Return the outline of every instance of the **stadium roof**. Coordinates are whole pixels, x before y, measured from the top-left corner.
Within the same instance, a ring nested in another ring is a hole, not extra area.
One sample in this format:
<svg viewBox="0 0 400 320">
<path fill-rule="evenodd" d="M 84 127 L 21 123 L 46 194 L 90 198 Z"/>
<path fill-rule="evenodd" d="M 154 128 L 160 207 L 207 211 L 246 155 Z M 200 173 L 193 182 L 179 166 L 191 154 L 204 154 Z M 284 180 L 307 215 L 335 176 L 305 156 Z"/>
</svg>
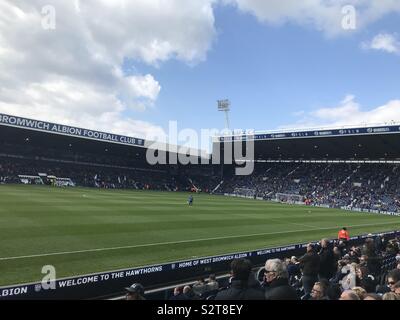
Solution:
<svg viewBox="0 0 400 320">
<path fill-rule="evenodd" d="M 295 130 L 267 131 L 245 134 L 228 135 L 216 137 L 217 142 L 225 142 L 229 144 L 233 141 L 253 141 L 255 145 L 254 159 L 258 161 L 311 160 L 400 161 L 400 124 L 389 124 L 361 127 L 322 128 L 310 130 L 299 129 Z M 152 141 L 86 129 L 8 115 L 0 114 L 0 128 L 3 136 L 11 143 L 16 143 L 28 135 L 45 147 L 57 146 L 67 148 L 73 145 L 75 149 L 88 150 L 95 152 L 111 151 L 123 156 L 134 156 L 138 161 L 145 158 L 147 148 L 151 149 L 168 150 L 176 154 L 178 146 L 163 144 L 156 144 Z M 200 150 L 190 149 L 190 155 L 200 156 Z M 221 143 L 219 147 L 223 149 L 225 144 Z"/>
<path fill-rule="evenodd" d="M 217 141 L 229 143 L 233 141 L 240 142 L 254 142 L 255 155 L 254 160 L 348 160 L 371 161 L 380 161 L 400 160 L 400 124 L 392 124 L 361 127 L 345 127 L 333 129 L 305 130 L 258 132 L 250 134 L 239 134 L 228 136 L 223 136 L 217 137 Z M 221 144 L 221 148 L 224 148 L 224 144 Z"/>
<path fill-rule="evenodd" d="M 178 146 L 166 143 L 152 141 L 141 138 L 132 137 L 99 131 L 43 121 L 4 114 L 0 114 L 0 127 L 18 128 L 21 133 L 26 130 L 33 132 L 38 132 L 45 133 L 47 138 L 46 140 L 50 139 L 50 136 L 64 136 L 64 139 L 58 139 L 61 140 L 70 141 L 71 139 L 76 142 L 80 140 L 82 145 L 82 140 L 87 140 L 87 139 L 100 142 L 104 144 L 108 144 L 110 143 L 133 147 L 137 147 L 134 149 L 154 149 L 162 151 L 167 151 L 173 153 L 181 153 L 188 154 L 192 156 L 208 158 L 211 156 L 201 150 L 190 148 L 182 148 Z M 17 131 L 12 130 L 14 136 Z M 66 137 L 70 137 L 70 139 L 65 139 Z M 66 145 L 70 145 L 69 141 Z"/>
</svg>

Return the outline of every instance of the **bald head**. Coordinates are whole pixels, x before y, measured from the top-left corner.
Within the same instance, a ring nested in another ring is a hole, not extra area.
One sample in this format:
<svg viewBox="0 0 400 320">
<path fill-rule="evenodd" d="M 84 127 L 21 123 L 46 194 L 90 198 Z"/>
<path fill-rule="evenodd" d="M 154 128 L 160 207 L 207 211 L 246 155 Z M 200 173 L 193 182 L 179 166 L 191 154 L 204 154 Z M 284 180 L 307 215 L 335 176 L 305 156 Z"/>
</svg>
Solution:
<svg viewBox="0 0 400 320">
<path fill-rule="evenodd" d="M 328 247 L 329 243 L 329 239 L 325 238 L 321 240 L 321 246 L 324 248 Z"/>
<path fill-rule="evenodd" d="M 183 289 L 183 293 L 186 294 L 192 291 L 192 288 L 189 286 L 185 286 Z"/>
<path fill-rule="evenodd" d="M 359 296 L 353 291 L 351 290 L 348 290 L 344 291 L 341 295 L 339 300 L 360 300 Z"/>
</svg>

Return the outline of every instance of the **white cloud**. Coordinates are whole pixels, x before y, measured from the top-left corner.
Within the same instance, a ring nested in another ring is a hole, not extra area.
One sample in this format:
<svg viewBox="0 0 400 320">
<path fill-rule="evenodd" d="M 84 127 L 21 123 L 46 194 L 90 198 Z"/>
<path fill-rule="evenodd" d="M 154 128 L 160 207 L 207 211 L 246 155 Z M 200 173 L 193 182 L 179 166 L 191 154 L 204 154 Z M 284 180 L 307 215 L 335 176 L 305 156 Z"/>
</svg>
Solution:
<svg viewBox="0 0 400 320">
<path fill-rule="evenodd" d="M 369 110 L 364 110 L 356 101 L 355 97 L 352 95 L 348 95 L 335 107 L 324 107 L 308 113 L 301 118 L 296 123 L 280 127 L 283 128 L 300 128 L 323 127 L 337 127 L 353 125 L 379 124 L 396 122 L 400 122 L 400 100 L 392 100 L 381 106 L 379 106 Z"/>
<path fill-rule="evenodd" d="M 262 22 L 273 25 L 279 25 L 287 23 L 293 23 L 305 26 L 310 26 L 324 32 L 327 36 L 333 36 L 349 30 L 342 27 L 342 22 L 345 16 L 348 12 L 342 13 L 343 7 L 350 5 L 356 9 L 356 31 L 392 12 L 400 12 L 400 1 L 396 0 L 293 0 L 222 0 L 226 3 L 235 4 L 241 11 L 253 14 Z"/>
<path fill-rule="evenodd" d="M 365 49 L 371 49 L 384 51 L 389 53 L 393 53 L 400 54 L 400 41 L 398 41 L 396 36 L 391 34 L 383 33 L 376 35 L 371 41 L 363 43 L 362 46 Z"/>
<path fill-rule="evenodd" d="M 129 110 L 144 110 L 155 104 L 162 86 L 152 74 L 126 74 L 122 67 L 126 59 L 134 63 L 138 61 L 156 66 L 169 59 L 178 59 L 186 63 L 197 63 L 204 60 L 215 36 L 213 11 L 211 6 L 214 0 L 185 1 L 177 0 L 136 0 L 132 1 L 118 0 L 76 0 L 72 1 L 52 0 L 2 0 L 0 6 L 0 112 L 36 118 L 130 135 L 142 135 L 153 130 L 158 133 L 163 133 L 161 128 L 150 123 L 131 119 L 125 116 Z M 41 21 L 43 17 L 40 9 L 46 5 L 54 6 L 56 14 L 56 30 L 43 30 Z"/>
</svg>

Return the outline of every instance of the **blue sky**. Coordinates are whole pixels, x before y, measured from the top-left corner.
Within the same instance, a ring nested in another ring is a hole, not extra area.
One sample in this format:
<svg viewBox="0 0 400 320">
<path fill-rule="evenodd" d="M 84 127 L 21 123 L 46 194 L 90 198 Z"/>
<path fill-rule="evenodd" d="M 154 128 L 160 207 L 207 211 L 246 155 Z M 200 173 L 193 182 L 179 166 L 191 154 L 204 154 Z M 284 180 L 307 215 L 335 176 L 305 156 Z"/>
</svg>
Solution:
<svg viewBox="0 0 400 320">
<path fill-rule="evenodd" d="M 293 127 L 340 126 L 400 121 L 400 95 L 398 75 L 400 71 L 400 1 L 386 0 L 315 0 L 305 1 L 283 0 L 131 0 L 69 0 L 2 0 L 0 7 L 0 112 L 144 138 L 167 135 L 169 121 L 178 121 L 179 129 L 190 128 L 197 130 L 224 127 L 224 115 L 217 111 L 217 100 L 228 98 L 231 102 L 231 128 L 262 130 Z M 350 4 L 356 21 L 355 30 L 344 30 L 342 21 L 350 12 L 342 10 Z"/>
<path fill-rule="evenodd" d="M 228 98 L 231 100 L 231 127 L 260 130 L 273 129 L 297 122 L 303 113 L 311 112 L 324 107 L 336 107 L 346 95 L 352 94 L 365 111 L 378 107 L 393 99 L 400 99 L 400 83 L 398 77 L 400 73 L 400 56 L 381 51 L 366 50 L 360 45 L 382 32 L 392 33 L 398 31 L 400 26 L 398 14 L 392 14 L 356 33 L 344 34 L 331 38 L 312 28 L 289 24 L 282 26 L 269 26 L 261 23 L 252 15 L 240 12 L 236 8 L 229 6 L 217 6 L 214 11 L 217 36 L 205 60 L 193 66 L 173 59 L 156 67 L 133 63 L 139 73 L 152 73 L 161 84 L 162 88 L 154 107 L 143 113 L 134 114 L 148 121 L 155 122 L 167 129 L 166 123 L 170 120 L 177 120 L 180 126 L 198 129 L 205 128 L 221 128 L 224 124 L 224 115 L 216 111 L 216 99 Z"/>
</svg>

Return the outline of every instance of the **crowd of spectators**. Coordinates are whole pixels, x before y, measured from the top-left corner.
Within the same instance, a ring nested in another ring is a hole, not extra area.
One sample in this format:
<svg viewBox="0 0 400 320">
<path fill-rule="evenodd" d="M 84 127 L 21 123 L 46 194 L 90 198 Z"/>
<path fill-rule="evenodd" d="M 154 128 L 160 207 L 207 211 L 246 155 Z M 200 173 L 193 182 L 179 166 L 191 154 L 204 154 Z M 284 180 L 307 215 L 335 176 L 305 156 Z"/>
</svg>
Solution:
<svg viewBox="0 0 400 320">
<path fill-rule="evenodd" d="M 60 177 L 70 178 L 79 186 L 106 188 L 123 188 L 180 191 L 196 191 L 224 193 L 236 193 L 238 189 L 254 190 L 252 195 L 268 200 L 277 200 L 279 194 L 291 195 L 297 200 L 301 199 L 309 204 L 333 207 L 341 207 L 396 212 L 400 212 L 400 165 L 380 163 L 308 163 L 282 162 L 256 163 L 254 172 L 248 176 L 236 176 L 226 166 L 222 177 L 220 167 L 203 165 L 175 166 L 151 166 L 147 164 L 142 153 L 133 150 L 128 154 L 118 152 L 79 149 L 67 146 L 51 146 L 41 147 L 29 141 L 23 144 L 1 143 L 0 166 L 0 183 L 19 183 L 18 175 L 36 175 L 41 172 Z"/>
<path fill-rule="evenodd" d="M 203 175 L 191 175 L 186 176 L 181 173 L 171 173 L 166 166 L 163 171 L 162 169 L 122 167 L 117 166 L 92 164 L 88 163 L 81 163 L 39 160 L 33 159 L 0 157 L 0 183 L 4 184 L 9 183 L 22 183 L 18 175 L 31 176 L 37 176 L 41 173 L 62 178 L 70 178 L 77 186 L 113 189 L 115 188 L 122 189 L 156 190 L 171 191 L 201 191 L 208 192 L 212 189 L 209 185 L 217 185 L 219 180 L 215 177 Z M 32 179 L 32 184 L 37 184 L 39 180 Z"/>
<path fill-rule="evenodd" d="M 372 164 L 316 163 L 269 163 L 265 164 L 257 164 L 256 169 L 252 175 L 238 177 L 233 175 L 225 178 L 219 193 L 237 193 L 237 189 L 254 189 L 254 196 L 263 198 L 267 200 L 277 200 L 277 194 L 287 194 L 295 196 L 313 205 L 323 205 L 331 207 L 343 207 L 365 209 L 393 212 L 400 212 L 400 168 L 398 164 Z"/>
<path fill-rule="evenodd" d="M 300 200 L 308 204 L 339 208 L 343 207 L 351 209 L 364 209 L 393 212 L 400 212 L 400 167 L 396 164 L 363 164 L 303 163 L 279 163 L 257 164 L 254 174 L 247 176 L 226 175 L 222 178 L 218 175 L 213 174 L 212 170 L 194 166 L 172 170 L 171 166 L 157 167 L 153 168 L 149 166 L 128 167 L 106 164 L 101 159 L 96 163 L 86 162 L 46 160 L 22 157 L 0 157 L 0 183 L 19 183 L 18 175 L 36 175 L 41 172 L 60 177 L 67 177 L 72 179 L 78 186 L 108 188 L 120 188 L 143 189 L 175 191 L 201 191 L 210 193 L 217 189 L 216 193 L 236 193 L 240 190 L 253 190 L 252 195 L 267 200 L 276 200 L 278 194 L 290 195 L 298 201 Z"/>
<path fill-rule="evenodd" d="M 303 256 L 283 259 L 270 259 L 265 262 L 265 266 L 258 270 L 254 270 L 250 261 L 243 258 L 233 260 L 231 264 L 231 275 L 226 283 L 217 280 L 214 274 L 207 279 L 200 279 L 194 283 L 176 287 L 171 294 L 169 300 L 400 300 L 400 238 L 389 240 L 381 235 L 367 238 L 362 246 L 348 246 L 345 240 L 330 241 L 324 238 L 317 244 L 309 244 Z M 131 289 L 127 288 L 127 297 L 129 297 Z M 143 292 L 142 298 L 146 298 Z"/>
</svg>

